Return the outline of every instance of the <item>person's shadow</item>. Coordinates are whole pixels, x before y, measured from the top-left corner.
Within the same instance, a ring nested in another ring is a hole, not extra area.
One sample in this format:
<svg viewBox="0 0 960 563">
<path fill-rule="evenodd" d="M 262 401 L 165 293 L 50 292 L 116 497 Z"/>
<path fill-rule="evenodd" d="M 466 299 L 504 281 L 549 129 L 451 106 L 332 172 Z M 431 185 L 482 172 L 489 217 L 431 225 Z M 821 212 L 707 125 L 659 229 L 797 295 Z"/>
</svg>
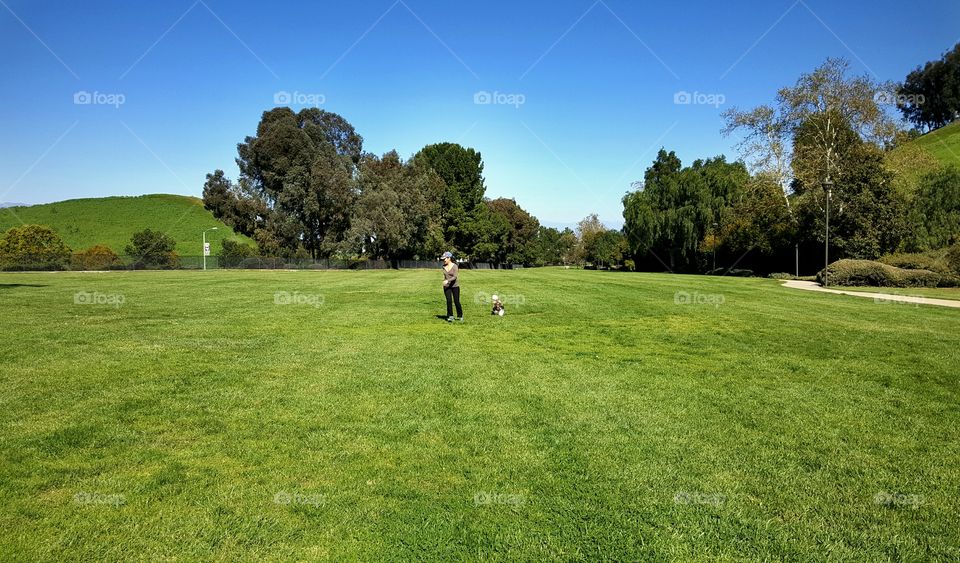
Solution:
<svg viewBox="0 0 960 563">
<path fill-rule="evenodd" d="M 447 320 L 448 317 L 445 315 L 435 315 L 435 318 L 443 320 Z"/>
<path fill-rule="evenodd" d="M 47 287 L 47 285 L 39 284 L 34 284 L 6 283 L 0 283 L 0 289 L 11 289 L 19 287 Z"/>
</svg>

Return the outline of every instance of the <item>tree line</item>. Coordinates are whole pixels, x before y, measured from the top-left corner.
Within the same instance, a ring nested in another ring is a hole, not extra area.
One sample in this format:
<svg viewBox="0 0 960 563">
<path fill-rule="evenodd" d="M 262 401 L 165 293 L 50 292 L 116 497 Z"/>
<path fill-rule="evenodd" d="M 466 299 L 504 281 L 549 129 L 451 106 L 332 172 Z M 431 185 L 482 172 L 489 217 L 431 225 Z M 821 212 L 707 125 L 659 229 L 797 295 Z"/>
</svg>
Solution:
<svg viewBox="0 0 960 563">
<path fill-rule="evenodd" d="M 432 260 L 448 249 L 460 258 L 474 261 L 535 265 L 577 262 L 589 253 L 573 230 L 546 227 L 511 198 L 486 199 L 482 155 L 474 149 L 447 142 L 427 145 L 406 161 L 394 150 L 381 156 L 363 151 L 363 139 L 349 122 L 338 114 L 311 107 L 297 112 L 283 106 L 264 112 L 254 136 L 248 136 L 237 148 L 238 181 L 231 181 L 221 169 L 207 175 L 203 190 L 204 206 L 234 230 L 253 238 L 261 255 L 294 258 L 352 258 Z M 229 253 L 249 254 L 254 251 L 230 245 Z"/>
<path fill-rule="evenodd" d="M 852 76 L 844 59 L 830 59 L 812 72 L 801 75 L 795 84 L 779 90 L 773 103 L 749 109 L 733 108 L 724 113 L 725 135 L 738 134 L 741 161 L 728 163 L 723 156 L 696 161 L 685 168 L 675 154 L 662 149 L 635 189 L 623 198 L 625 227 L 629 250 L 641 268 L 693 272 L 710 271 L 719 252 L 724 268 L 739 266 L 764 272 L 793 271 L 797 254 L 803 258 L 801 268 L 822 268 L 827 201 L 830 197 L 830 259 L 850 258 L 873 259 L 892 253 L 929 251 L 960 242 L 960 171 L 955 165 L 943 165 L 920 148 L 906 143 L 910 136 L 885 110 L 883 94 L 889 86 L 865 76 Z"/>
</svg>

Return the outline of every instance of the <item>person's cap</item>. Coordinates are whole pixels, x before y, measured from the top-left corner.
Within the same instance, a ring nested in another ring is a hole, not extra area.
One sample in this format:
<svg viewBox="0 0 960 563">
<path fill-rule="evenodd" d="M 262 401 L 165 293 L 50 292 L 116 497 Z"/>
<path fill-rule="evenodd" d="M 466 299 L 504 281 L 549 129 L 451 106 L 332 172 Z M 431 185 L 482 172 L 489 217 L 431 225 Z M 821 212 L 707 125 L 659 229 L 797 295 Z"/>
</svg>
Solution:
<svg viewBox="0 0 960 563">
<path fill-rule="evenodd" d="M 450 258 L 452 259 L 453 257 L 452 253 L 448 251 L 449 252 L 444 252 L 442 256 L 441 255 L 441 259 Z"/>
<path fill-rule="evenodd" d="M 498 300 L 498 296 L 496 295 L 492 295 L 491 298 L 493 301 L 497 301 Z"/>
</svg>

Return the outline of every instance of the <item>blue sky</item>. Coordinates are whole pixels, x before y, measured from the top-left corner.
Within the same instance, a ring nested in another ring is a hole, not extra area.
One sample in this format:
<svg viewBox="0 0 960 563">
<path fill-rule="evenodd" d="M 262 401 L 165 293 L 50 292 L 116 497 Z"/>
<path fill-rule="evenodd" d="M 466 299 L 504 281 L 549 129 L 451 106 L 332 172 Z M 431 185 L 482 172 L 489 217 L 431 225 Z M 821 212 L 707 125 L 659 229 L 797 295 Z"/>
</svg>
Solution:
<svg viewBox="0 0 960 563">
<path fill-rule="evenodd" d="M 396 148 L 405 158 L 430 142 L 453 141 L 476 148 L 483 154 L 488 197 L 512 197 L 547 224 L 565 226 L 594 211 L 610 226 L 622 225 L 620 198 L 643 173 L 660 146 L 676 151 L 685 163 L 723 153 L 734 160 L 733 140 L 722 138 L 720 112 L 733 105 L 747 107 L 770 101 L 777 90 L 834 55 L 848 58 L 855 73 L 867 73 L 881 80 L 902 80 L 908 71 L 960 42 L 960 2 L 932 0 L 919 9 L 901 1 L 647 2 L 616 0 L 457 3 L 426 0 L 346 2 L 229 2 L 225 0 L 97 1 L 0 0 L 0 93 L 0 202 L 39 203 L 73 198 L 152 193 L 200 194 L 205 174 L 219 167 L 235 178 L 236 143 L 254 132 L 261 113 L 287 91 L 298 108 L 310 103 L 345 116 L 365 139 L 365 150 L 380 153 Z M 697 104 L 675 104 L 677 92 L 699 93 Z M 91 103 L 74 103 L 77 92 L 88 92 Z M 474 103 L 480 92 L 487 92 L 494 103 Z"/>
</svg>

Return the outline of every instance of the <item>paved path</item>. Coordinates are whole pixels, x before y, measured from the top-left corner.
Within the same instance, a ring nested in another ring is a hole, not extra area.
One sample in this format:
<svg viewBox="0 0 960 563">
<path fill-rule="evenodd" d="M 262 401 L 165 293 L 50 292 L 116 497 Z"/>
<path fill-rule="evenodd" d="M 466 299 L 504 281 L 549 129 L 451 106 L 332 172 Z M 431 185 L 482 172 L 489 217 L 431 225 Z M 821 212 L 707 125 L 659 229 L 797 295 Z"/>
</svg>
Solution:
<svg viewBox="0 0 960 563">
<path fill-rule="evenodd" d="M 878 301 L 907 303 L 933 305 L 960 308 L 960 301 L 956 300 L 942 299 L 923 297 L 867 292 L 860 292 L 825 288 L 815 282 L 794 280 L 787 280 L 783 285 L 790 288 L 862 297 L 871 298 Z"/>
</svg>

